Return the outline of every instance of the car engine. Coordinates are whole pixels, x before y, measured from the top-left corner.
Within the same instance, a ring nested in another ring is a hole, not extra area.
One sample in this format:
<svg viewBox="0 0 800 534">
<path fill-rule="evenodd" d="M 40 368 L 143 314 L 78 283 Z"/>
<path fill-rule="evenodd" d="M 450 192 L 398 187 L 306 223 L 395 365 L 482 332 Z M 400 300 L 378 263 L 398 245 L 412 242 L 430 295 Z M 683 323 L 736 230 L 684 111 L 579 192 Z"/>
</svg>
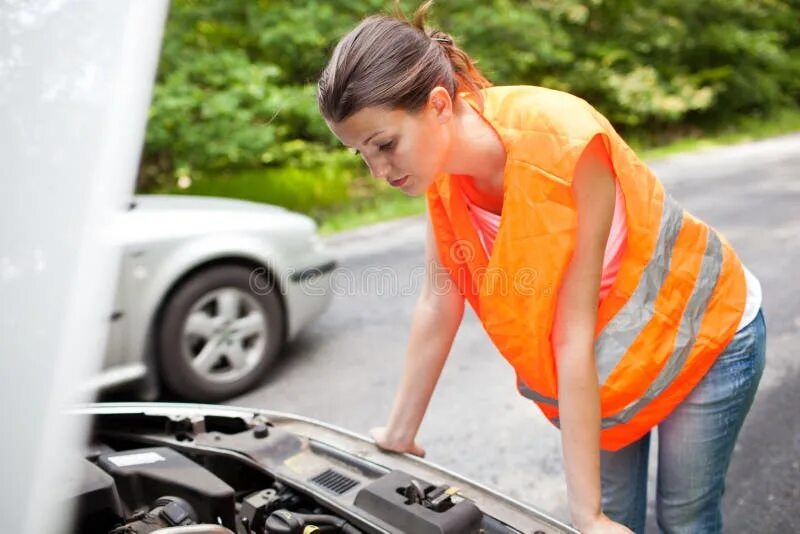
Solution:
<svg viewBox="0 0 800 534">
<path fill-rule="evenodd" d="M 128 413 L 115 414 L 107 413 L 92 416 L 93 431 L 83 457 L 74 459 L 79 467 L 68 483 L 67 499 L 74 504 L 73 534 L 254 534 L 397 533 L 434 534 L 511 533 L 524 532 L 482 512 L 478 505 L 448 483 L 435 483 L 400 469 L 391 469 L 319 441 L 294 434 L 272 424 L 268 419 L 211 416 L 191 417 Z M 525 530 L 526 534 L 543 534 L 562 530 Z"/>
</svg>

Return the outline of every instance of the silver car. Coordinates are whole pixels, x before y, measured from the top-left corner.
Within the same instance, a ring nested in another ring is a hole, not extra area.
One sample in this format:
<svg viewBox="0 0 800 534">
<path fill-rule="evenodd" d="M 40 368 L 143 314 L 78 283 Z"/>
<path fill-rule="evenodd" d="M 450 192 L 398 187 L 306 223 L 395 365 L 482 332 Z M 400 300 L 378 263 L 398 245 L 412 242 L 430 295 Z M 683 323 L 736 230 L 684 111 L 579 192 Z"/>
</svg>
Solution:
<svg viewBox="0 0 800 534">
<path fill-rule="evenodd" d="M 286 341 L 290 340 L 324 310 L 330 301 L 330 274 L 336 264 L 331 254 L 323 247 L 312 219 L 279 207 L 244 201 L 209 197 L 137 195 L 113 231 L 123 253 L 119 273 L 104 368 L 86 387 L 96 392 L 134 385 L 140 397 L 153 399 L 162 387 L 183 398 L 198 401 L 216 401 L 240 394 L 260 381 Z"/>
</svg>

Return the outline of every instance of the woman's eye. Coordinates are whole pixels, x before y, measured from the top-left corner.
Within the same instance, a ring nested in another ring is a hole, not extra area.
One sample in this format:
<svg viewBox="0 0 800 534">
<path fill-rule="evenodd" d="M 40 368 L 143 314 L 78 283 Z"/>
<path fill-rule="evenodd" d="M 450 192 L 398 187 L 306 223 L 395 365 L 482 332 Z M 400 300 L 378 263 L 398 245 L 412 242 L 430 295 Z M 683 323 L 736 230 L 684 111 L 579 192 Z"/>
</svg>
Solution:
<svg viewBox="0 0 800 534">
<path fill-rule="evenodd" d="M 382 151 L 386 151 L 392 149 L 394 145 L 394 141 L 390 141 L 381 145 L 379 145 L 379 150 Z"/>
</svg>

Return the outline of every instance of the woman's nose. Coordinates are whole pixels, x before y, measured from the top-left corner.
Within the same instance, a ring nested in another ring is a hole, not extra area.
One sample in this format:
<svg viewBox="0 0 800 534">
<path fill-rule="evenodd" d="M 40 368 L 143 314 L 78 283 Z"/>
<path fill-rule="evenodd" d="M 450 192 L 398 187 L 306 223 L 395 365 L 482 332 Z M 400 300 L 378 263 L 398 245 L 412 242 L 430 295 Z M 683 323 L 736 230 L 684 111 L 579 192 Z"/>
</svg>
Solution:
<svg viewBox="0 0 800 534">
<path fill-rule="evenodd" d="M 381 157 L 367 160 L 367 165 L 373 177 L 377 179 L 384 179 L 388 177 L 389 173 L 390 166 L 385 158 L 379 158 Z"/>
</svg>

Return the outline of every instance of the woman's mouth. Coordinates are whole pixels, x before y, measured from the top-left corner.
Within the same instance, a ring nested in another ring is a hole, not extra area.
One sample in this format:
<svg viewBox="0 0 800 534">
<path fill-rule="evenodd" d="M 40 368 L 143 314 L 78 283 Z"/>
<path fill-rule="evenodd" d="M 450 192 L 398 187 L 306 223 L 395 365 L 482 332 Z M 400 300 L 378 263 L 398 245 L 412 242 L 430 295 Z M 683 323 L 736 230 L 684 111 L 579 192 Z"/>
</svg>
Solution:
<svg viewBox="0 0 800 534">
<path fill-rule="evenodd" d="M 394 180 L 390 180 L 389 183 L 392 187 L 402 187 L 407 181 L 410 175 L 406 175 L 402 177 Z"/>
</svg>

